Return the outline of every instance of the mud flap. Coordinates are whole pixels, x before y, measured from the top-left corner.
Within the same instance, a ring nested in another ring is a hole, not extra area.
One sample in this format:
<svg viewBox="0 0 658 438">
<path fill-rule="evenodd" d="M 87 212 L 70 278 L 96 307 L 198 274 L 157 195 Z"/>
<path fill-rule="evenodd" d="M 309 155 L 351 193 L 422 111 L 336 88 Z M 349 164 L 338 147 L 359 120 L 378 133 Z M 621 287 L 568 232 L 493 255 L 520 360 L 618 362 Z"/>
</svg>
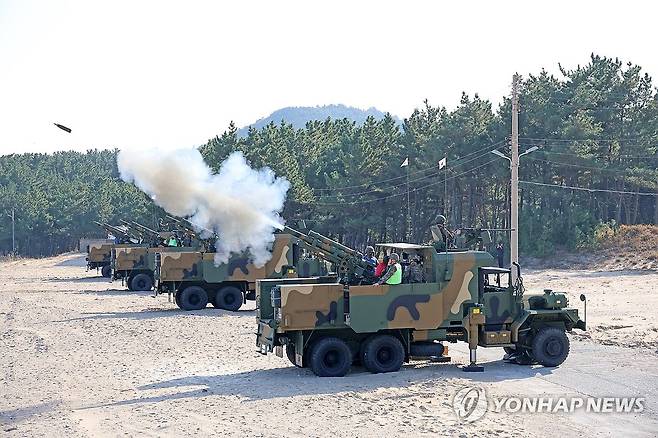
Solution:
<svg viewBox="0 0 658 438">
<path fill-rule="evenodd" d="M 256 344 L 261 354 L 266 354 L 274 350 L 274 331 L 267 323 L 261 322 L 258 326 Z M 283 354 L 283 350 L 281 353 Z"/>
</svg>

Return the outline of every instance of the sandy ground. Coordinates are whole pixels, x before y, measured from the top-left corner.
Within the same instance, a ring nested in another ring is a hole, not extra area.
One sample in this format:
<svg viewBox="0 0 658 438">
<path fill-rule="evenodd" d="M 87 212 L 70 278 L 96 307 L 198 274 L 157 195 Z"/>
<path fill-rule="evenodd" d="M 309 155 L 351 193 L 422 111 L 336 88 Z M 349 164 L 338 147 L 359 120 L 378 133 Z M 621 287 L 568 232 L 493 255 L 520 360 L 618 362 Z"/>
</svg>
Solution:
<svg viewBox="0 0 658 438">
<path fill-rule="evenodd" d="M 525 273 L 525 284 L 529 289 L 546 287 L 569 291 L 572 303 L 583 309 L 577 297 L 582 291 L 589 296 L 588 316 L 591 329 L 586 335 L 572 335 L 572 354 L 560 368 L 525 367 L 501 362 L 502 349 L 478 349 L 485 373 L 464 373 L 457 367 L 467 361 L 467 348 L 462 344 L 450 344 L 452 364 L 413 362 L 396 373 L 375 376 L 355 367 L 347 377 L 318 379 L 310 371 L 291 367 L 285 359 L 256 353 L 253 304 L 235 314 L 209 308 L 198 312 L 182 312 L 163 297 L 153 298 L 147 293 L 134 293 L 84 270 L 84 258 L 73 254 L 47 259 L 0 263 L 0 389 L 0 435 L 12 437 L 51 436 L 177 436 L 194 435 L 302 437 L 405 436 L 655 436 L 658 429 L 658 272 L 622 272 L 546 271 Z M 488 413 L 474 424 L 459 423 L 451 405 L 455 392 L 465 386 L 482 386 L 489 396 L 646 396 L 646 409 L 640 414 L 596 414 L 579 412 L 567 414 Z"/>
</svg>

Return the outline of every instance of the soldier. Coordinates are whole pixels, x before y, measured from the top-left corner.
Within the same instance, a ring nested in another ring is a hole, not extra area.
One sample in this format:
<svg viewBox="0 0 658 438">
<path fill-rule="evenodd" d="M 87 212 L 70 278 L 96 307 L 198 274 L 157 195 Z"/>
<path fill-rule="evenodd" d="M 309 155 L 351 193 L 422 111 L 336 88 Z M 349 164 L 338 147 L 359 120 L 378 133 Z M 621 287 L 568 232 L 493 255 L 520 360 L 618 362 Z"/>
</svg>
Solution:
<svg viewBox="0 0 658 438">
<path fill-rule="evenodd" d="M 497 246 L 496 247 L 496 256 L 498 264 L 498 267 L 503 268 L 504 266 L 504 247 L 502 242 L 499 242 Z"/>
<path fill-rule="evenodd" d="M 377 260 L 374 256 L 375 251 L 373 247 L 371 246 L 367 246 L 365 252 L 365 253 L 362 259 L 369 264 L 374 268 L 377 266 Z"/>
<path fill-rule="evenodd" d="M 420 264 L 420 260 L 418 257 L 414 257 L 411 261 L 409 265 L 404 272 L 405 282 L 408 283 L 424 283 L 424 277 L 421 265 Z"/>
<path fill-rule="evenodd" d="M 402 280 L 402 267 L 399 261 L 399 255 L 396 253 L 391 253 L 388 268 L 385 274 L 381 278 L 377 284 L 378 285 L 387 284 L 392 285 L 401 284 Z"/>
<path fill-rule="evenodd" d="M 451 231 L 447 229 L 446 224 L 446 218 L 442 215 L 438 215 L 436 219 L 436 225 L 431 226 L 430 228 L 432 235 L 433 241 L 432 243 L 436 250 L 440 252 L 445 251 L 450 248 L 454 247 L 455 236 Z"/>
</svg>

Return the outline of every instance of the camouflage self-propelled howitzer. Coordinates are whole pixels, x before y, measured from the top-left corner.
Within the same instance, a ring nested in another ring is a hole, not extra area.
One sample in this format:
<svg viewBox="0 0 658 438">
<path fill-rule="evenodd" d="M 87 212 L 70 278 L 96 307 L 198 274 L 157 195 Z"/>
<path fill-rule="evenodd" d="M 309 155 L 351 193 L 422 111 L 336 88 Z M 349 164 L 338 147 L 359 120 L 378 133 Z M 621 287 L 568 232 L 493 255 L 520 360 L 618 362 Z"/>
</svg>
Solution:
<svg viewBox="0 0 658 438">
<path fill-rule="evenodd" d="M 209 302 L 217 308 L 233 311 L 237 311 L 246 301 L 255 299 L 255 280 L 270 278 L 287 278 L 308 277 L 326 274 L 327 268 L 324 260 L 305 256 L 301 250 L 298 239 L 287 233 L 276 234 L 272 247 L 272 258 L 260 268 L 252 263 L 248 254 L 232 255 L 226 263 L 216 263 L 214 247 L 207 246 L 199 250 L 189 251 L 160 251 L 156 258 L 155 278 L 156 282 L 156 294 L 166 293 L 174 296 L 175 303 L 184 310 L 199 310 L 205 308 Z"/>
<path fill-rule="evenodd" d="M 130 290 L 137 291 L 147 291 L 152 289 L 155 281 L 156 255 L 165 249 L 168 253 L 183 251 L 198 250 L 200 243 L 195 239 L 187 239 L 180 237 L 183 233 L 179 230 L 154 230 L 139 223 L 122 220 L 123 226 L 137 238 L 138 243 L 118 244 L 113 246 L 112 253 L 112 279 L 122 279 Z M 178 246 L 187 241 L 187 247 Z M 169 246 L 170 242 L 174 242 L 177 246 Z"/>
<path fill-rule="evenodd" d="M 119 227 L 104 223 L 94 221 L 95 224 L 104 229 L 108 233 L 114 235 L 116 243 L 104 243 L 90 244 L 88 249 L 87 264 L 87 269 L 101 269 L 102 276 L 108 278 L 112 277 L 112 249 L 118 244 L 125 244 L 138 242 L 138 236 L 131 233 L 124 227 Z"/>
<path fill-rule="evenodd" d="M 579 318 L 577 309 L 569 309 L 566 294 L 547 291 L 541 295 L 525 297 L 522 282 L 510 284 L 511 270 L 491 267 L 494 258 L 484 251 L 452 251 L 438 253 L 433 246 L 401 243 L 379 245 L 395 252 L 406 253 L 419 262 L 422 270 L 422 282 L 375 285 L 354 276 L 350 279 L 344 277 L 341 282 L 332 282 L 325 279 L 309 279 L 305 282 L 290 280 L 262 280 L 257 282 L 256 290 L 258 327 L 256 344 L 261 353 L 275 352 L 282 357 L 284 350 L 290 362 L 301 367 L 309 366 L 317 376 L 344 376 L 353 364 L 360 364 L 373 373 L 397 371 L 404 363 L 414 357 L 441 357 L 446 353 L 444 342 L 463 341 L 469 343 L 470 365 L 463 368 L 468 371 L 482 371 L 476 363 L 476 347 L 504 347 L 509 359 L 522 363 L 539 363 L 546 366 L 557 366 L 565 360 L 569 352 L 569 341 L 565 333 L 575 328 L 585 330 L 585 322 Z M 310 232 L 303 240 L 313 242 Z M 357 265 L 357 259 L 353 258 L 348 264 Z"/>
</svg>

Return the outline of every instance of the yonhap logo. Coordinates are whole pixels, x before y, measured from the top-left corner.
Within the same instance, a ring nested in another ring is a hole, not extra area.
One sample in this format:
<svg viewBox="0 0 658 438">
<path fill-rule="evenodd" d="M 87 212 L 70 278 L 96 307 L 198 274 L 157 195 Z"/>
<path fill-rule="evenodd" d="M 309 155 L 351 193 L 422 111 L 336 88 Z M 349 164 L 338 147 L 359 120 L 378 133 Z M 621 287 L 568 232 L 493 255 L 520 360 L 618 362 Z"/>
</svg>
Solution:
<svg viewBox="0 0 658 438">
<path fill-rule="evenodd" d="M 483 387 L 475 386 L 477 387 L 467 387 L 463 388 L 456 393 L 453 399 L 453 410 L 460 422 L 472 422 L 476 421 L 484 416 L 488 409 L 488 403 L 485 391 Z"/>
<path fill-rule="evenodd" d="M 646 403 L 646 397 L 600 397 L 562 396 L 558 395 L 552 396 L 537 396 L 533 397 L 521 396 L 487 396 L 484 388 L 479 386 L 461 388 L 455 394 L 452 402 L 452 406 L 458 420 L 463 423 L 470 423 L 479 420 L 489 411 L 495 414 L 503 413 L 508 414 L 561 413 L 573 413 L 577 411 L 588 413 L 640 413 L 644 411 Z"/>
</svg>

